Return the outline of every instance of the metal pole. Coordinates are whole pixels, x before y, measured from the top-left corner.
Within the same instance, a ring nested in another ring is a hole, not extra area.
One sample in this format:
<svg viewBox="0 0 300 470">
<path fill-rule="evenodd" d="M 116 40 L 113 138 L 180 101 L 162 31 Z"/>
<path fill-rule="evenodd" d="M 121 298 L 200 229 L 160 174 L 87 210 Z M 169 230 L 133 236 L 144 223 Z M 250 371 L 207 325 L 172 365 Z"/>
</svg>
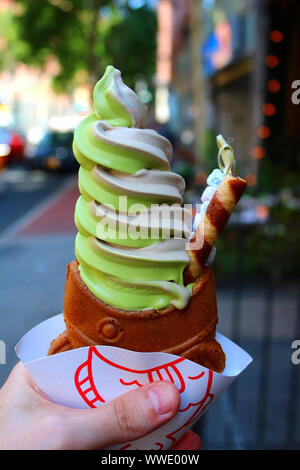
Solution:
<svg viewBox="0 0 300 470">
<path fill-rule="evenodd" d="M 203 149 L 205 124 L 204 113 L 204 105 L 205 101 L 203 72 L 201 58 L 202 32 L 201 5 L 200 0 L 190 0 L 189 24 L 190 32 L 190 43 L 191 65 L 192 102 L 194 113 L 194 148 L 197 162 L 200 162 Z"/>
</svg>

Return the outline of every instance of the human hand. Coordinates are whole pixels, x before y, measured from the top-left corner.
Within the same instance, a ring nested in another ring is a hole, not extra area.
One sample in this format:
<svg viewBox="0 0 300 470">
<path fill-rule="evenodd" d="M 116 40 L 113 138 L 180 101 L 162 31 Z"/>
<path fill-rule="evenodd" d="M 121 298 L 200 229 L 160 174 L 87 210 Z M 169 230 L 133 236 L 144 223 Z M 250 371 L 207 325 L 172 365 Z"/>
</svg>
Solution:
<svg viewBox="0 0 300 470">
<path fill-rule="evenodd" d="M 53 403 L 37 386 L 23 365 L 19 363 L 12 371 L 7 381 L 0 391 L 0 449 L 27 450 L 103 449 L 112 445 L 137 439 L 147 434 L 170 420 L 177 411 L 180 399 L 178 389 L 169 382 L 156 382 L 125 394 L 98 408 L 91 410 L 81 410 L 69 408 Z M 181 450 L 198 450 L 201 446 L 201 441 L 197 435 L 189 431 L 179 441 L 174 449 Z"/>
</svg>

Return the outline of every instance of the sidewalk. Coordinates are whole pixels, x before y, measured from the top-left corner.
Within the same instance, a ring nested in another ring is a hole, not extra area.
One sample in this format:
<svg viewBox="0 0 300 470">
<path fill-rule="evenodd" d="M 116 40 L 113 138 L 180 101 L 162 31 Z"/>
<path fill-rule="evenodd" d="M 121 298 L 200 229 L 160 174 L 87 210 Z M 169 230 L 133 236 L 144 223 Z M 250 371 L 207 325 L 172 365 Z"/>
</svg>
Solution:
<svg viewBox="0 0 300 470">
<path fill-rule="evenodd" d="M 78 195 L 77 180 L 75 179 L 30 212 L 24 219 L 9 230 L 6 237 L 2 238 L 0 245 L 0 257 L 1 261 L 0 280 L 1 289 L 0 304 L 0 337 L 6 344 L 6 365 L 0 365 L 0 386 L 4 382 L 13 366 L 17 361 L 14 351 L 14 347 L 23 334 L 36 324 L 45 319 L 62 311 L 65 279 L 67 264 L 74 259 L 74 243 L 76 232 L 74 221 L 74 209 Z"/>
</svg>

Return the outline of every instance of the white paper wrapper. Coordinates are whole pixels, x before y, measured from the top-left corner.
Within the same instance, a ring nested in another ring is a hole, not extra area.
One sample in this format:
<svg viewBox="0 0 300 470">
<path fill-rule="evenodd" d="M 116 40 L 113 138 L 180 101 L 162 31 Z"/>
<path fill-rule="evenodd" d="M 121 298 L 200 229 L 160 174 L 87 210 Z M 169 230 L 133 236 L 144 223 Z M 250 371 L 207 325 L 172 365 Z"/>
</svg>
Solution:
<svg viewBox="0 0 300 470">
<path fill-rule="evenodd" d="M 155 431 L 140 439 L 113 447 L 113 449 L 151 449 L 158 450 L 170 448 L 199 418 L 215 400 L 251 362 L 252 358 L 242 349 L 223 335 L 217 333 L 216 338 L 220 343 L 226 355 L 226 367 L 222 374 L 214 372 L 191 361 L 175 355 L 164 353 L 141 353 L 110 346 L 84 347 L 50 356 L 46 356 L 51 341 L 65 330 L 64 315 L 60 314 L 40 323 L 28 332 L 19 342 L 16 347 L 16 353 L 40 388 L 50 399 L 59 404 L 75 408 L 96 408 L 128 391 L 157 380 L 168 380 L 174 383 L 180 391 L 181 399 L 179 410 L 173 419 Z"/>
</svg>

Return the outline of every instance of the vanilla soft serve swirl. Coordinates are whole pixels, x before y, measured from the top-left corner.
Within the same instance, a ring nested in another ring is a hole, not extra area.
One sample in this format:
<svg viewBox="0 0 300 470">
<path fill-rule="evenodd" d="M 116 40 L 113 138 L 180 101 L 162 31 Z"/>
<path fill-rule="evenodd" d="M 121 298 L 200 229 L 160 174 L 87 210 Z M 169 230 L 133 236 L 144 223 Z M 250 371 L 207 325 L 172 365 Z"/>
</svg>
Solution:
<svg viewBox="0 0 300 470">
<path fill-rule="evenodd" d="M 81 277 L 91 292 L 102 301 L 117 308 L 128 310 L 161 309 L 171 304 L 182 310 L 187 304 L 192 291 L 183 285 L 183 272 L 189 260 L 186 250 L 186 238 L 174 238 L 174 230 L 178 230 L 176 218 L 168 238 L 163 237 L 163 226 L 165 221 L 160 219 L 158 230 L 153 234 L 152 219 L 147 217 L 153 207 L 163 205 L 174 206 L 181 220 L 189 221 L 189 214 L 181 207 L 184 188 L 184 180 L 169 169 L 172 156 L 172 148 L 170 142 L 153 130 L 144 128 L 146 124 L 146 109 L 135 93 L 124 84 L 119 71 L 109 66 L 101 80 L 96 84 L 94 91 L 94 112 L 77 125 L 74 137 L 74 153 L 81 166 L 79 172 L 79 187 L 81 195 L 76 204 L 75 221 L 79 232 L 76 238 L 75 250 Z M 137 237 L 129 231 L 133 227 L 142 231 L 146 237 Z M 142 204 L 144 208 L 140 214 L 131 213 L 131 208 Z M 104 230 L 100 228 L 104 218 L 113 224 Z"/>
</svg>

